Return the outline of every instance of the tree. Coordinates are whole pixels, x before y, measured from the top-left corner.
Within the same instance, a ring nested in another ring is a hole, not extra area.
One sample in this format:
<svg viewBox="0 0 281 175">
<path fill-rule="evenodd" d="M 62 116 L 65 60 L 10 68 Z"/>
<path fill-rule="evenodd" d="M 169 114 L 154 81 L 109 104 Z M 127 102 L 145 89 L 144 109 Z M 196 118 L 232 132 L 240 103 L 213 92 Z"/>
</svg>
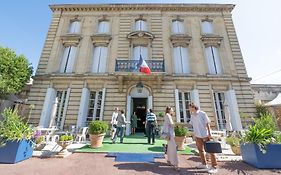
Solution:
<svg viewBox="0 0 281 175">
<path fill-rule="evenodd" d="M 15 52 L 12 49 L 0 47 L 0 99 L 6 96 L 7 95 L 19 92 L 23 87 L 29 80 L 33 72 L 33 68 L 26 58 L 22 55 L 17 56 Z"/>
</svg>

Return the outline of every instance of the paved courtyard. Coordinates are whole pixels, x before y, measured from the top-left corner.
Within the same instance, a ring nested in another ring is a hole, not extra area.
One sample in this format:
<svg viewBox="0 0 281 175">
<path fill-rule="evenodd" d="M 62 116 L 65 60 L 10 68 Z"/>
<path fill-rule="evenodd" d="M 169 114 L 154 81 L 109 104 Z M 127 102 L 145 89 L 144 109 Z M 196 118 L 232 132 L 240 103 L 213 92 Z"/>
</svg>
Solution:
<svg viewBox="0 0 281 175">
<path fill-rule="evenodd" d="M 156 159 L 154 163 L 149 163 L 115 162 L 113 158 L 109 157 L 105 157 L 105 154 L 97 153 L 75 153 L 65 158 L 47 158 L 43 159 L 37 158 L 32 158 L 28 160 L 15 164 L 0 164 L 0 175 L 90 175 L 133 175 L 153 175 L 151 174 L 167 175 L 180 174 L 182 175 L 209 174 L 201 170 L 198 170 L 194 168 L 199 162 L 199 158 L 196 156 L 183 155 L 179 155 L 180 167 L 181 168 L 180 172 L 176 172 L 170 167 L 165 164 L 165 159 Z M 237 175 L 237 169 L 241 169 L 249 174 L 258 175 L 265 175 L 281 174 L 276 170 L 259 170 L 252 167 L 242 162 L 238 161 L 239 162 L 219 162 L 219 172 L 216 174 L 225 175 Z"/>
</svg>

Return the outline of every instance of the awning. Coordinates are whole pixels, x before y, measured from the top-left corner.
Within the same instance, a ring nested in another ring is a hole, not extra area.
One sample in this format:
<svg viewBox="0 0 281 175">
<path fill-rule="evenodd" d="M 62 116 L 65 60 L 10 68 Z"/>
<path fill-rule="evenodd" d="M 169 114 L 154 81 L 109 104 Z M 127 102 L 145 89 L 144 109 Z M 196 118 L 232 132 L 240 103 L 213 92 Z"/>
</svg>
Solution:
<svg viewBox="0 0 281 175">
<path fill-rule="evenodd" d="M 281 105 L 281 93 L 279 93 L 277 97 L 271 101 L 265 104 L 267 106 L 274 106 Z"/>
</svg>

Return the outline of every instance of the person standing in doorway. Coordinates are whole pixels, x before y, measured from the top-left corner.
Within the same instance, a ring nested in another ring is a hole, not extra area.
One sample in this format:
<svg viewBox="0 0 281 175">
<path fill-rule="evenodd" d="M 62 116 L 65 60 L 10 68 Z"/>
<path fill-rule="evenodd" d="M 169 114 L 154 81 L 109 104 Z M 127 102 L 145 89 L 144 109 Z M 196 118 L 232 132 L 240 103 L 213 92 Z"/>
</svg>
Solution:
<svg viewBox="0 0 281 175">
<path fill-rule="evenodd" d="M 118 107 L 116 107 L 115 106 L 114 111 L 112 114 L 111 125 L 112 125 L 111 130 L 111 138 L 113 141 L 113 138 L 115 134 L 117 125 L 116 126 L 117 122 L 118 111 Z"/>
<path fill-rule="evenodd" d="M 174 121 L 173 123 L 173 119 L 172 117 L 173 113 L 173 109 L 171 107 L 167 106 L 166 109 L 166 114 L 164 117 L 163 132 L 164 130 L 167 134 L 168 135 L 166 139 L 167 139 L 168 142 L 167 147 L 167 163 L 175 168 L 175 170 L 179 171 L 178 162 L 177 150 L 177 146 L 175 142 Z"/>
<path fill-rule="evenodd" d="M 132 134 L 135 134 L 135 131 L 137 127 L 137 119 L 138 121 L 137 116 L 135 111 L 131 117 L 131 130 Z"/>
<path fill-rule="evenodd" d="M 209 141 L 211 138 L 210 120 L 209 119 L 207 115 L 204 111 L 199 110 L 197 106 L 193 103 L 192 102 L 189 106 L 189 111 L 190 109 L 191 115 L 190 124 L 193 126 L 194 134 L 196 142 L 197 149 L 198 149 L 201 160 L 201 164 L 196 167 L 202 169 L 208 169 L 208 173 L 213 174 L 218 172 L 217 167 L 216 169 L 217 163 L 216 158 L 214 153 L 210 153 L 211 157 L 211 162 L 212 166 L 209 170 L 208 168 L 207 163 L 206 156 L 205 158 L 204 143 L 205 141 Z"/>
<path fill-rule="evenodd" d="M 114 144 L 116 142 L 118 134 L 120 133 L 120 143 L 123 143 L 124 133 L 125 128 L 126 126 L 126 122 L 127 124 L 126 119 L 124 114 L 124 110 L 119 110 L 119 112 L 117 118 L 117 124 L 116 124 L 117 126 L 116 131 L 114 135 L 113 141 L 112 143 Z"/>
<path fill-rule="evenodd" d="M 157 124 L 157 118 L 155 114 L 154 114 L 152 109 L 148 109 L 148 111 L 146 117 L 146 123 L 145 123 L 147 127 L 147 134 L 148 140 L 148 144 L 151 144 L 151 138 L 152 140 L 152 144 L 155 144 L 155 128 Z"/>
</svg>

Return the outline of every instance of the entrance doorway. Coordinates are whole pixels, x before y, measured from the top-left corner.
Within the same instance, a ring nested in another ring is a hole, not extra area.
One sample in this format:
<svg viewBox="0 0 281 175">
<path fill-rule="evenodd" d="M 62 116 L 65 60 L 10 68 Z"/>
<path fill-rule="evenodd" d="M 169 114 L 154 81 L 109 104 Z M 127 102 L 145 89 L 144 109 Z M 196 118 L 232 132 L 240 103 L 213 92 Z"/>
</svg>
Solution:
<svg viewBox="0 0 281 175">
<path fill-rule="evenodd" d="M 133 98 L 133 112 L 136 112 L 137 118 L 138 119 L 137 124 L 138 127 L 136 128 L 136 132 L 144 132 L 145 126 L 144 121 L 145 123 L 146 118 L 147 104 L 147 98 Z"/>
</svg>

